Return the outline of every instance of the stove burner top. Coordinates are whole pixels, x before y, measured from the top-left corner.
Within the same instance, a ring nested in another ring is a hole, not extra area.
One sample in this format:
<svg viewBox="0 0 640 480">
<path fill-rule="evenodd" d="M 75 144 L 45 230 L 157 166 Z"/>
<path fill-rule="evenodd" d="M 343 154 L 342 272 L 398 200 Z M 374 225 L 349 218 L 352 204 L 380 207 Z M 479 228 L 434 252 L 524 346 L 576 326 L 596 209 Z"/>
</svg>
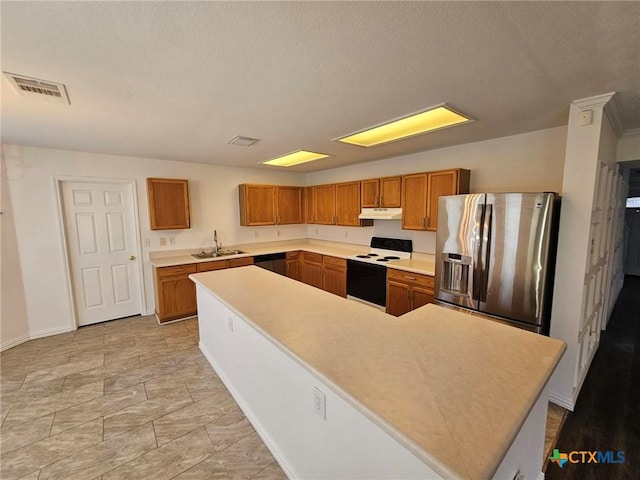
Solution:
<svg viewBox="0 0 640 480">
<path fill-rule="evenodd" d="M 390 260 L 387 258 L 381 258 L 376 260 L 379 262 L 387 262 Z"/>
<path fill-rule="evenodd" d="M 397 256 L 385 256 L 384 259 L 389 260 L 398 260 L 401 258 Z"/>
<path fill-rule="evenodd" d="M 356 257 L 361 258 L 369 258 L 369 255 L 356 255 Z"/>
<path fill-rule="evenodd" d="M 368 256 L 371 257 L 375 257 L 379 256 L 378 254 L 374 253 L 369 253 Z"/>
</svg>

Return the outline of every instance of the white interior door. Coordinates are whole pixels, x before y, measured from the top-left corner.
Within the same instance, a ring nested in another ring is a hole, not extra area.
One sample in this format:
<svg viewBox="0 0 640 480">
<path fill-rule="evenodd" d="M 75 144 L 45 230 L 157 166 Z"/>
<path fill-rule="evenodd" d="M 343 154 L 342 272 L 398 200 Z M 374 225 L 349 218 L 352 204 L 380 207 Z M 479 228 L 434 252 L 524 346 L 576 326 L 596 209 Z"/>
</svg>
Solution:
<svg viewBox="0 0 640 480">
<path fill-rule="evenodd" d="M 125 183 L 98 183 L 63 181 L 62 186 L 63 210 L 65 222 L 65 229 L 77 318 L 80 326 L 133 315 L 141 314 L 137 250 L 132 185 Z"/>
</svg>

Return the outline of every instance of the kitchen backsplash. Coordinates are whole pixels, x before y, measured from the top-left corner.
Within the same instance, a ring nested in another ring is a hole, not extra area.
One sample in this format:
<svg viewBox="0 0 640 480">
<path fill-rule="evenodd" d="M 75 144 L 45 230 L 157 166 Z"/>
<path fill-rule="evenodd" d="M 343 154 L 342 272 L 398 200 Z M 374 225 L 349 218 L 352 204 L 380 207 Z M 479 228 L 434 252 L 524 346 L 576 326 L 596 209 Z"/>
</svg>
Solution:
<svg viewBox="0 0 640 480">
<path fill-rule="evenodd" d="M 373 227 L 345 227 L 326 225 L 307 225 L 307 234 L 309 238 L 368 246 L 372 236 L 407 239 L 412 239 L 414 251 L 429 254 L 435 254 L 436 237 L 435 232 L 429 232 L 405 230 L 401 229 L 401 220 L 376 220 Z"/>
</svg>

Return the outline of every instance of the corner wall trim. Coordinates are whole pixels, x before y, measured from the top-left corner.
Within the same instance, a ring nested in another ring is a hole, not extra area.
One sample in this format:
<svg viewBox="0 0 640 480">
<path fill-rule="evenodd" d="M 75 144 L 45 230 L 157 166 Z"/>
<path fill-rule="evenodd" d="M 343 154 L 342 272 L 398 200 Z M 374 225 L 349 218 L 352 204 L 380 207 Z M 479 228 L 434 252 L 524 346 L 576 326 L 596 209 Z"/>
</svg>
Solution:
<svg viewBox="0 0 640 480">
<path fill-rule="evenodd" d="M 563 396 L 555 394 L 551 392 L 549 394 L 549 401 L 557 405 L 569 410 L 573 412 L 575 407 L 575 403 L 573 399 L 569 399 Z"/>
<path fill-rule="evenodd" d="M 26 341 L 30 340 L 30 336 L 29 334 L 25 334 L 21 336 L 20 336 L 8 341 L 1 344 L 0 345 L 0 352 L 4 351 L 11 348 L 26 342 Z"/>
</svg>

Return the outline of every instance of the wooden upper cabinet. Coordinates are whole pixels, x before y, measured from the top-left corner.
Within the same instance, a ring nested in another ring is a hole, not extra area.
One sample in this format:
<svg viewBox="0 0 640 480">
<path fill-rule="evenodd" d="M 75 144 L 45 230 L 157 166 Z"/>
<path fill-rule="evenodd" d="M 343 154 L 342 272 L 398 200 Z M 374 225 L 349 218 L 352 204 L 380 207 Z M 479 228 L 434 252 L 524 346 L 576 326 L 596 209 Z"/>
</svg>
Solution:
<svg viewBox="0 0 640 480">
<path fill-rule="evenodd" d="M 438 201 L 440 196 L 461 194 L 469 192 L 469 184 L 470 174 L 469 170 L 454 169 L 409 175 L 402 176 L 402 202 L 403 214 L 402 225 L 403 229 L 436 231 L 437 227 Z"/>
<path fill-rule="evenodd" d="M 373 220 L 360 220 L 358 217 L 361 212 L 360 200 L 361 196 L 360 188 L 361 188 L 360 182 L 348 182 L 335 184 L 336 198 L 336 224 L 344 226 L 360 226 L 373 224 Z"/>
<path fill-rule="evenodd" d="M 314 212 L 313 216 L 315 224 L 323 224 L 332 225 L 336 223 L 336 219 L 335 184 L 331 184 L 327 185 L 319 185 L 313 187 L 313 207 Z"/>
<path fill-rule="evenodd" d="M 302 187 L 288 186 L 264 185 L 240 184 L 239 190 L 240 224 L 244 226 L 255 226 L 303 223 Z"/>
<path fill-rule="evenodd" d="M 361 180 L 361 208 L 375 208 L 379 206 L 379 198 L 380 194 L 379 192 L 380 184 L 379 179 L 370 179 L 366 180 Z"/>
<path fill-rule="evenodd" d="M 276 186 L 272 185 L 260 185 L 240 184 L 239 189 L 240 225 L 245 226 L 276 225 Z"/>
<path fill-rule="evenodd" d="M 427 204 L 427 213 L 426 230 L 432 231 L 436 231 L 438 222 L 438 201 L 440 196 L 453 195 L 469 192 L 469 185 L 470 173 L 468 170 L 455 169 L 428 173 L 427 188 L 428 193 Z"/>
<path fill-rule="evenodd" d="M 402 176 L 394 176 L 392 177 L 379 178 L 380 188 L 380 207 L 389 208 L 397 208 L 401 206 L 401 192 Z"/>
<path fill-rule="evenodd" d="M 304 217 L 305 223 L 310 224 L 315 223 L 314 214 L 314 187 L 304 187 L 303 194 L 304 213 Z"/>
<path fill-rule="evenodd" d="M 303 214 L 303 199 L 302 197 L 303 189 L 300 187 L 278 186 L 276 191 L 277 199 L 277 224 L 297 224 L 304 223 Z"/>
<path fill-rule="evenodd" d="M 189 195 L 188 180 L 184 179 L 147 178 L 147 185 L 150 216 L 151 230 L 187 229 L 190 228 L 190 218 Z"/>
<path fill-rule="evenodd" d="M 361 180 L 361 208 L 397 208 L 401 206 L 401 190 L 402 176 L 394 176 L 375 179 Z"/>
<path fill-rule="evenodd" d="M 406 175 L 402 177 L 402 228 L 413 230 L 426 230 L 427 204 L 427 178 L 428 174 L 424 173 Z"/>
</svg>

